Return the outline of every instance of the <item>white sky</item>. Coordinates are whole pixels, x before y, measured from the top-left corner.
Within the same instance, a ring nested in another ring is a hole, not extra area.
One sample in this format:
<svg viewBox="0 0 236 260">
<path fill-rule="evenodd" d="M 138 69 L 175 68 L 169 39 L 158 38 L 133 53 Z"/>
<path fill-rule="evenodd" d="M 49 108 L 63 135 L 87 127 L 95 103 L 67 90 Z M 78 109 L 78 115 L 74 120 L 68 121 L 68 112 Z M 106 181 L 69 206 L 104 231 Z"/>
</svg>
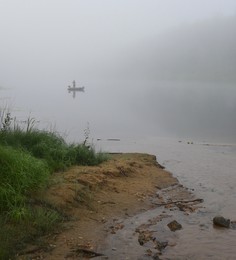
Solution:
<svg viewBox="0 0 236 260">
<path fill-rule="evenodd" d="M 49 78 L 52 71 L 69 76 L 78 73 L 82 74 L 85 68 L 100 67 L 101 61 L 125 48 L 145 39 L 152 38 L 161 31 L 187 23 L 216 16 L 236 14 L 236 0 L 230 0 L 118 0 L 48 0 L 0 0 L 0 31 L 1 35 L 0 46 L 0 69 L 4 75 L 0 84 L 9 85 L 6 78 L 14 74 L 20 86 L 20 79 L 26 81 L 44 77 Z M 12 81 L 10 85 L 17 85 Z"/>
</svg>

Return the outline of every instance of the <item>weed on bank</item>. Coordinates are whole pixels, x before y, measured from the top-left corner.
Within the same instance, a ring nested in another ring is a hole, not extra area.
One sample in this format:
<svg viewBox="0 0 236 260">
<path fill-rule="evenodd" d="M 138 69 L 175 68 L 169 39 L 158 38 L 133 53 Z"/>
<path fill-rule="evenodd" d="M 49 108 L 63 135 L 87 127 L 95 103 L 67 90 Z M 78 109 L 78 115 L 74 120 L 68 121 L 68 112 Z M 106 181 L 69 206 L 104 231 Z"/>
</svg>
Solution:
<svg viewBox="0 0 236 260">
<path fill-rule="evenodd" d="M 51 171 L 58 171 L 63 170 L 72 165 L 96 165 L 107 159 L 107 155 L 103 153 L 96 153 L 93 147 L 83 144 L 67 144 L 63 138 L 55 133 L 45 131 L 35 130 L 30 131 L 16 130 L 12 131 L 11 130 L 7 131 L 0 131 L 0 144 L 9 146 L 29 152 L 33 156 L 46 162 Z"/>
<path fill-rule="evenodd" d="M 100 153 L 96 153 L 92 147 L 84 144 L 67 144 L 62 137 L 54 133 L 37 130 L 24 131 L 20 129 L 11 130 L 11 129 L 4 130 L 0 131 L 0 223 L 1 227 L 0 238 L 0 259 L 9 259 L 20 249 L 24 247 L 24 243 L 40 235 L 47 234 L 64 219 L 63 215 L 51 206 L 32 200 L 31 196 L 34 192 L 47 186 L 48 180 L 51 173 L 56 171 L 59 172 L 73 165 L 96 165 L 108 159 L 107 155 Z"/>
</svg>

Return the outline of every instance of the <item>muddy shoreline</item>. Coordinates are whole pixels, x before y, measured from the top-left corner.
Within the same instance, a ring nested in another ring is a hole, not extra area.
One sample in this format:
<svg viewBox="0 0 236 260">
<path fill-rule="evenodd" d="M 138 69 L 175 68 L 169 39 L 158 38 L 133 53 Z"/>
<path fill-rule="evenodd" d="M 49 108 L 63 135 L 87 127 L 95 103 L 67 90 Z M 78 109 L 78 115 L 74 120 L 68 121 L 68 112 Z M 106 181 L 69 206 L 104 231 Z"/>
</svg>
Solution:
<svg viewBox="0 0 236 260">
<path fill-rule="evenodd" d="M 160 166 L 153 155 L 133 153 L 111 154 L 111 160 L 98 166 L 90 167 L 73 167 L 69 171 L 52 176 L 51 185 L 47 190 L 36 195 L 40 199 L 52 205 L 69 217 L 57 231 L 27 245 L 25 249 L 19 253 L 18 259 L 69 259 L 137 259 L 164 259 L 166 249 L 176 245 L 177 241 L 176 235 L 179 229 L 171 230 L 168 224 L 174 221 L 178 222 L 175 218 L 176 212 L 180 211 L 186 216 L 196 210 L 199 206 L 200 200 L 196 199 L 191 191 L 179 184 L 178 180 Z M 148 216 L 141 215 L 148 212 Z M 158 212 L 153 210 L 158 208 Z"/>
</svg>

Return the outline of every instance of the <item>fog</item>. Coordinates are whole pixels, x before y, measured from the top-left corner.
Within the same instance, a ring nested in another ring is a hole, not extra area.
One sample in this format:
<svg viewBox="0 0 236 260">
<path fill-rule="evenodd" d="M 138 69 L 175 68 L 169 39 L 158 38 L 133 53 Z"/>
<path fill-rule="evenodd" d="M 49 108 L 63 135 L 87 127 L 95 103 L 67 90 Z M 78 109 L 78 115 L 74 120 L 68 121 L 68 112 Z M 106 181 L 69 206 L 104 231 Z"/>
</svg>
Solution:
<svg viewBox="0 0 236 260">
<path fill-rule="evenodd" d="M 193 138 L 200 140 L 223 142 L 236 142 L 236 4 L 236 0 L 119 0 L 93 0 L 49 0 L 34 1 L 28 0 L 2 0 L 0 4 L 0 30 L 1 34 L 0 49 L 0 91 L 1 95 L 0 107 L 8 106 L 13 114 L 19 121 L 31 116 L 40 121 L 39 127 L 55 130 L 64 135 L 70 140 L 81 141 L 84 137 L 84 129 L 89 125 L 91 138 L 124 138 L 146 136 L 173 136 L 179 138 Z M 75 98 L 67 91 L 67 87 L 72 85 L 74 79 L 78 87 L 85 87 L 85 92 L 77 92 Z"/>
</svg>

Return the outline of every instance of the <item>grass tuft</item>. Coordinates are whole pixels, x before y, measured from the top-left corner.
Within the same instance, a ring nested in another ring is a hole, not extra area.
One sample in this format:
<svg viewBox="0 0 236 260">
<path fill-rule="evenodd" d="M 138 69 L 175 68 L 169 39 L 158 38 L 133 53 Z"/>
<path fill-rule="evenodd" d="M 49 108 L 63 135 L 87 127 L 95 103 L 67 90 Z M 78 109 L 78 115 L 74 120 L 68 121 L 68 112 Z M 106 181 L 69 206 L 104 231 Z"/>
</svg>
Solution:
<svg viewBox="0 0 236 260">
<path fill-rule="evenodd" d="M 31 216 L 31 220 L 33 221 L 34 228 L 37 230 L 38 234 L 43 235 L 53 230 L 57 224 L 63 220 L 63 217 L 56 211 L 52 209 L 48 209 L 40 207 L 39 207 L 35 209 L 34 209 Z"/>
<path fill-rule="evenodd" d="M 23 205 L 26 197 L 29 193 L 40 188 L 47 182 L 49 175 L 49 171 L 48 167 L 46 163 L 42 161 L 37 159 L 26 152 L 21 150 L 17 150 L 11 147 L 0 146 L 0 213 L 14 209 L 20 205 Z"/>
<path fill-rule="evenodd" d="M 31 132 L 26 132 L 20 129 L 16 129 L 18 130 L 4 131 L 0 132 L 0 143 L 4 145 L 10 146 L 19 149 L 30 152 L 34 157 L 45 160 L 48 164 L 49 168 L 53 171 L 63 170 L 67 166 L 69 166 L 69 162 L 67 160 L 68 146 L 62 138 L 56 134 L 44 131 L 35 130 L 29 131 Z"/>
<path fill-rule="evenodd" d="M 80 145 L 71 145 L 69 151 L 69 157 L 72 159 L 73 163 L 73 164 L 80 165 L 87 165 L 92 166 L 97 165 L 109 159 L 108 155 L 104 153 L 100 152 L 96 153 L 94 148 L 90 146 Z"/>
<path fill-rule="evenodd" d="M 64 170 L 68 167 L 75 164 L 80 165 L 96 165 L 109 158 L 105 154 L 101 153 L 96 153 L 93 147 L 87 146 L 83 144 L 74 144 L 70 145 L 66 143 L 62 137 L 55 133 L 37 130 L 31 130 L 30 132 L 26 132 L 20 129 L 15 130 L 7 131 L 0 131 L 0 144 L 9 146 L 26 151 L 30 153 L 35 157 L 46 161 L 51 171 L 57 171 Z"/>
<path fill-rule="evenodd" d="M 5 116 L 0 114 L 0 223 L 1 227 L 0 238 L 0 259 L 13 259 L 16 250 L 20 250 L 26 241 L 41 235 L 51 232 L 64 218 L 62 213 L 45 205 L 39 205 L 32 203 L 31 196 L 37 191 L 47 186 L 49 177 L 52 172 L 64 170 L 73 165 L 96 165 L 108 159 L 108 155 L 101 153 L 96 153 L 94 148 L 87 145 L 88 135 L 86 131 L 86 138 L 84 144 L 67 144 L 63 138 L 57 134 L 45 131 L 38 130 L 33 128 L 35 121 L 29 120 L 26 131 L 18 127 L 11 128 L 12 119 L 9 112 Z M 81 193 L 80 199 L 83 197 Z"/>
</svg>

